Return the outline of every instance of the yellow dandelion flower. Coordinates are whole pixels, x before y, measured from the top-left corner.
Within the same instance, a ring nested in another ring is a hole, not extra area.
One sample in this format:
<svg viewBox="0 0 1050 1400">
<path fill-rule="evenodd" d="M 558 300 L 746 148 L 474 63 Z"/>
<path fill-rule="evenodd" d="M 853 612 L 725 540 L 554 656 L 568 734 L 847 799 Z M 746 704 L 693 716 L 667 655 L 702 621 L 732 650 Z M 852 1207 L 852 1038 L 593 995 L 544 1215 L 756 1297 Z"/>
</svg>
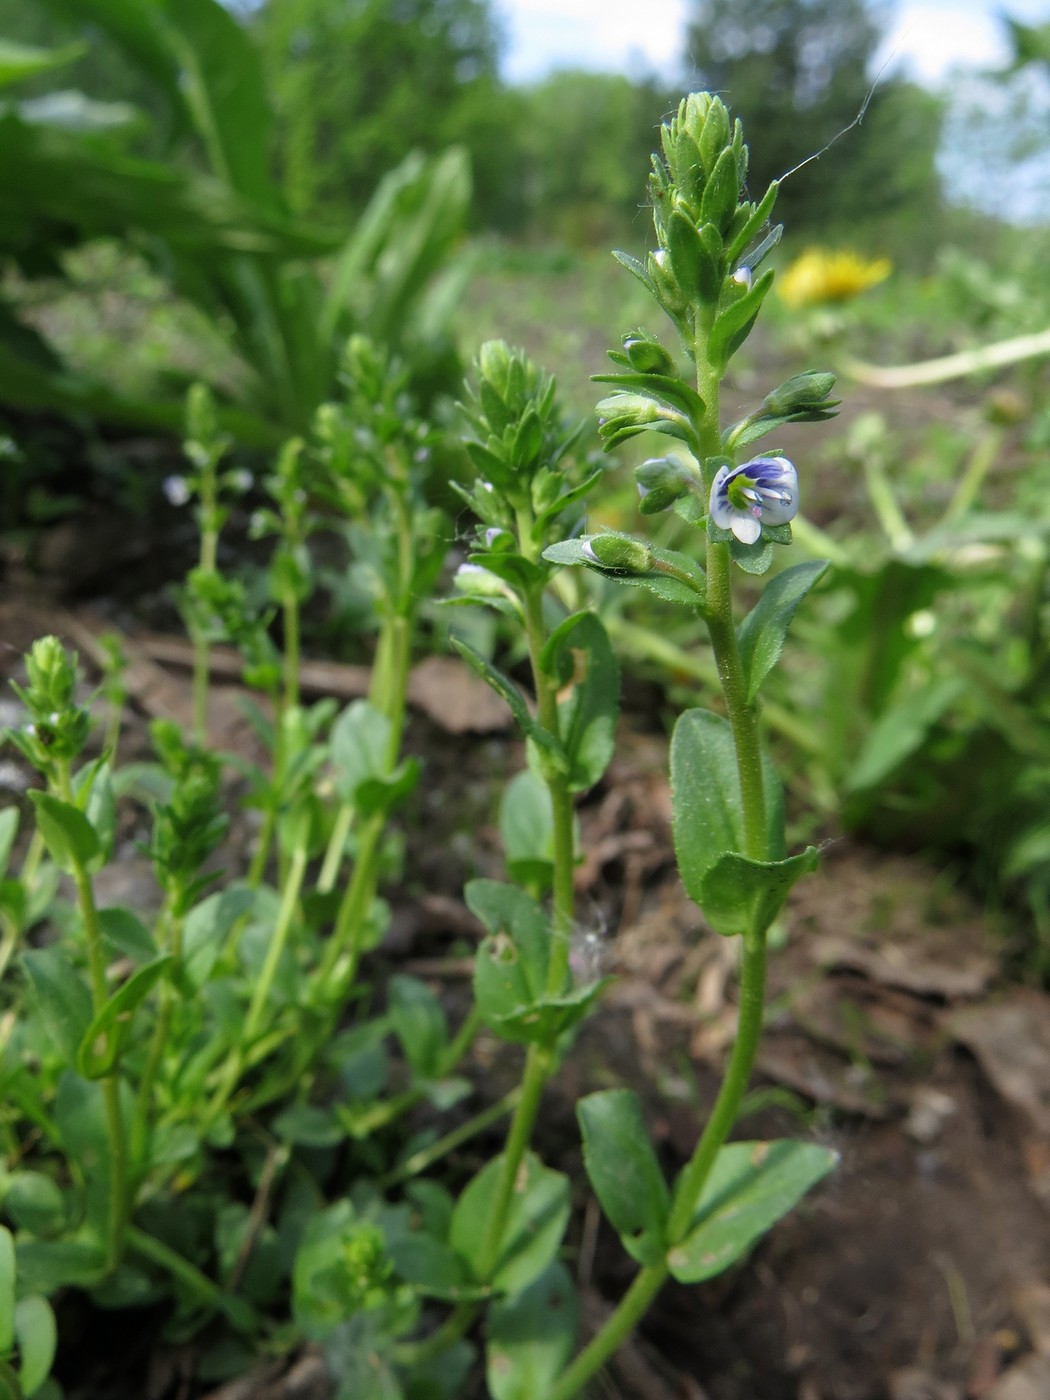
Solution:
<svg viewBox="0 0 1050 1400">
<path fill-rule="evenodd" d="M 848 300 L 888 277 L 893 269 L 889 258 L 866 259 L 851 251 L 814 248 L 807 250 L 796 259 L 779 278 L 777 285 L 780 298 L 790 307 L 804 307 Z"/>
</svg>

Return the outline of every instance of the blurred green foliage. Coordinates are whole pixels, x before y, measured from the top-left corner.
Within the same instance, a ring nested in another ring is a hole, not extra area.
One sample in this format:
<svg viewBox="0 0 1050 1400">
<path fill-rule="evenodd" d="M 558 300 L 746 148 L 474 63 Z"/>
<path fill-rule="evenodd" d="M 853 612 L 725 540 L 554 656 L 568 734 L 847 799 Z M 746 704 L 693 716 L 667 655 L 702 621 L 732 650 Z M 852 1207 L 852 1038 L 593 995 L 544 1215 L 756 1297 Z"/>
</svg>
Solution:
<svg viewBox="0 0 1050 1400">
<path fill-rule="evenodd" d="M 85 43 L 59 52 L 54 61 L 72 64 L 100 32 L 149 93 L 148 112 L 77 90 L 8 104 L 0 116 L 0 251 L 28 279 L 63 276 L 63 255 L 91 239 L 108 235 L 143 257 L 173 293 L 196 306 L 228 340 L 243 368 L 225 426 L 243 441 L 263 446 L 304 427 L 334 387 L 340 351 L 348 333 L 363 327 L 407 357 L 424 396 L 453 383 L 458 363 L 444 327 L 459 284 L 441 275 L 459 241 L 469 201 L 470 175 L 463 154 L 453 147 L 427 163 L 418 153 L 382 170 L 378 187 L 348 236 L 336 226 L 297 220 L 271 167 L 273 116 L 262 64 L 250 34 L 218 0 L 50 0 Z M 69 375 L 44 335 L 11 307 L 0 310 L 0 391 L 9 404 L 78 413 L 160 429 L 176 427 L 182 410 L 175 399 L 123 398 L 109 387 Z M 147 125 L 160 151 L 140 154 L 137 134 Z M 322 276 L 321 259 L 334 259 Z"/>
</svg>

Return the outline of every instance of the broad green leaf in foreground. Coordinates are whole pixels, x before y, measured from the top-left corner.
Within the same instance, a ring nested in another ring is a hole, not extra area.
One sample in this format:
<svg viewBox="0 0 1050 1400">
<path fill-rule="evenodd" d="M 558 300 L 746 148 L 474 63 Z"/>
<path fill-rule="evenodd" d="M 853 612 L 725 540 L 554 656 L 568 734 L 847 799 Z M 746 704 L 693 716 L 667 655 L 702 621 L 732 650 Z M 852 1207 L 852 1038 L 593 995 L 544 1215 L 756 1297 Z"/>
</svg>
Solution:
<svg viewBox="0 0 1050 1400">
<path fill-rule="evenodd" d="M 699 1282 L 721 1273 L 738 1259 L 838 1163 L 838 1154 L 817 1144 L 787 1140 L 733 1143 L 721 1149 L 702 1194 L 697 1213 L 698 1222 L 685 1240 L 668 1253 L 668 1265 L 673 1276 L 683 1283 Z"/>
</svg>

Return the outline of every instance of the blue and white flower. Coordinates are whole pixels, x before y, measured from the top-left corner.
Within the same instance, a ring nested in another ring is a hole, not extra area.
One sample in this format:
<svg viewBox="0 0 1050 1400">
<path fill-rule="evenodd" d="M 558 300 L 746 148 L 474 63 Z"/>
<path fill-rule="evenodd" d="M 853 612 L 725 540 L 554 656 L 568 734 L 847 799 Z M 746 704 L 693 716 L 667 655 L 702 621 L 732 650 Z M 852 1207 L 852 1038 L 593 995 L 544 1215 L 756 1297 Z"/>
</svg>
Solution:
<svg viewBox="0 0 1050 1400">
<path fill-rule="evenodd" d="M 758 458 L 734 468 L 720 466 L 712 484 L 709 507 L 713 523 L 721 529 L 730 530 L 740 542 L 753 545 L 760 539 L 763 525 L 776 526 L 786 524 L 796 515 L 798 508 L 798 486 L 796 469 L 790 461 L 781 457 Z"/>
</svg>

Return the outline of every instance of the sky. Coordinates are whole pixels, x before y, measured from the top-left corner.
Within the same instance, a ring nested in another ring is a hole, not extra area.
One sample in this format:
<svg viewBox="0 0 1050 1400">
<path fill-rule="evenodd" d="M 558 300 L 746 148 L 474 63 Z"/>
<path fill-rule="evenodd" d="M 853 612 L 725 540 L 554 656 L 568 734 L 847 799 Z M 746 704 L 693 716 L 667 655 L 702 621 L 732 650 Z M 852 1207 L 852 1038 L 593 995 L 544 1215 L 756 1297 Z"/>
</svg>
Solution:
<svg viewBox="0 0 1050 1400">
<path fill-rule="evenodd" d="M 557 68 L 577 67 L 639 74 L 649 72 L 674 75 L 679 65 L 690 0 L 495 0 L 494 8 L 505 33 L 504 76 L 508 81 L 527 83 Z M 887 72 L 903 72 L 928 86 L 941 86 L 954 66 L 983 67 L 1002 62 L 1006 52 L 998 13 L 1004 10 L 1024 22 L 1043 22 L 1050 17 L 1048 0 L 898 0 L 876 67 L 892 54 Z"/>
</svg>

